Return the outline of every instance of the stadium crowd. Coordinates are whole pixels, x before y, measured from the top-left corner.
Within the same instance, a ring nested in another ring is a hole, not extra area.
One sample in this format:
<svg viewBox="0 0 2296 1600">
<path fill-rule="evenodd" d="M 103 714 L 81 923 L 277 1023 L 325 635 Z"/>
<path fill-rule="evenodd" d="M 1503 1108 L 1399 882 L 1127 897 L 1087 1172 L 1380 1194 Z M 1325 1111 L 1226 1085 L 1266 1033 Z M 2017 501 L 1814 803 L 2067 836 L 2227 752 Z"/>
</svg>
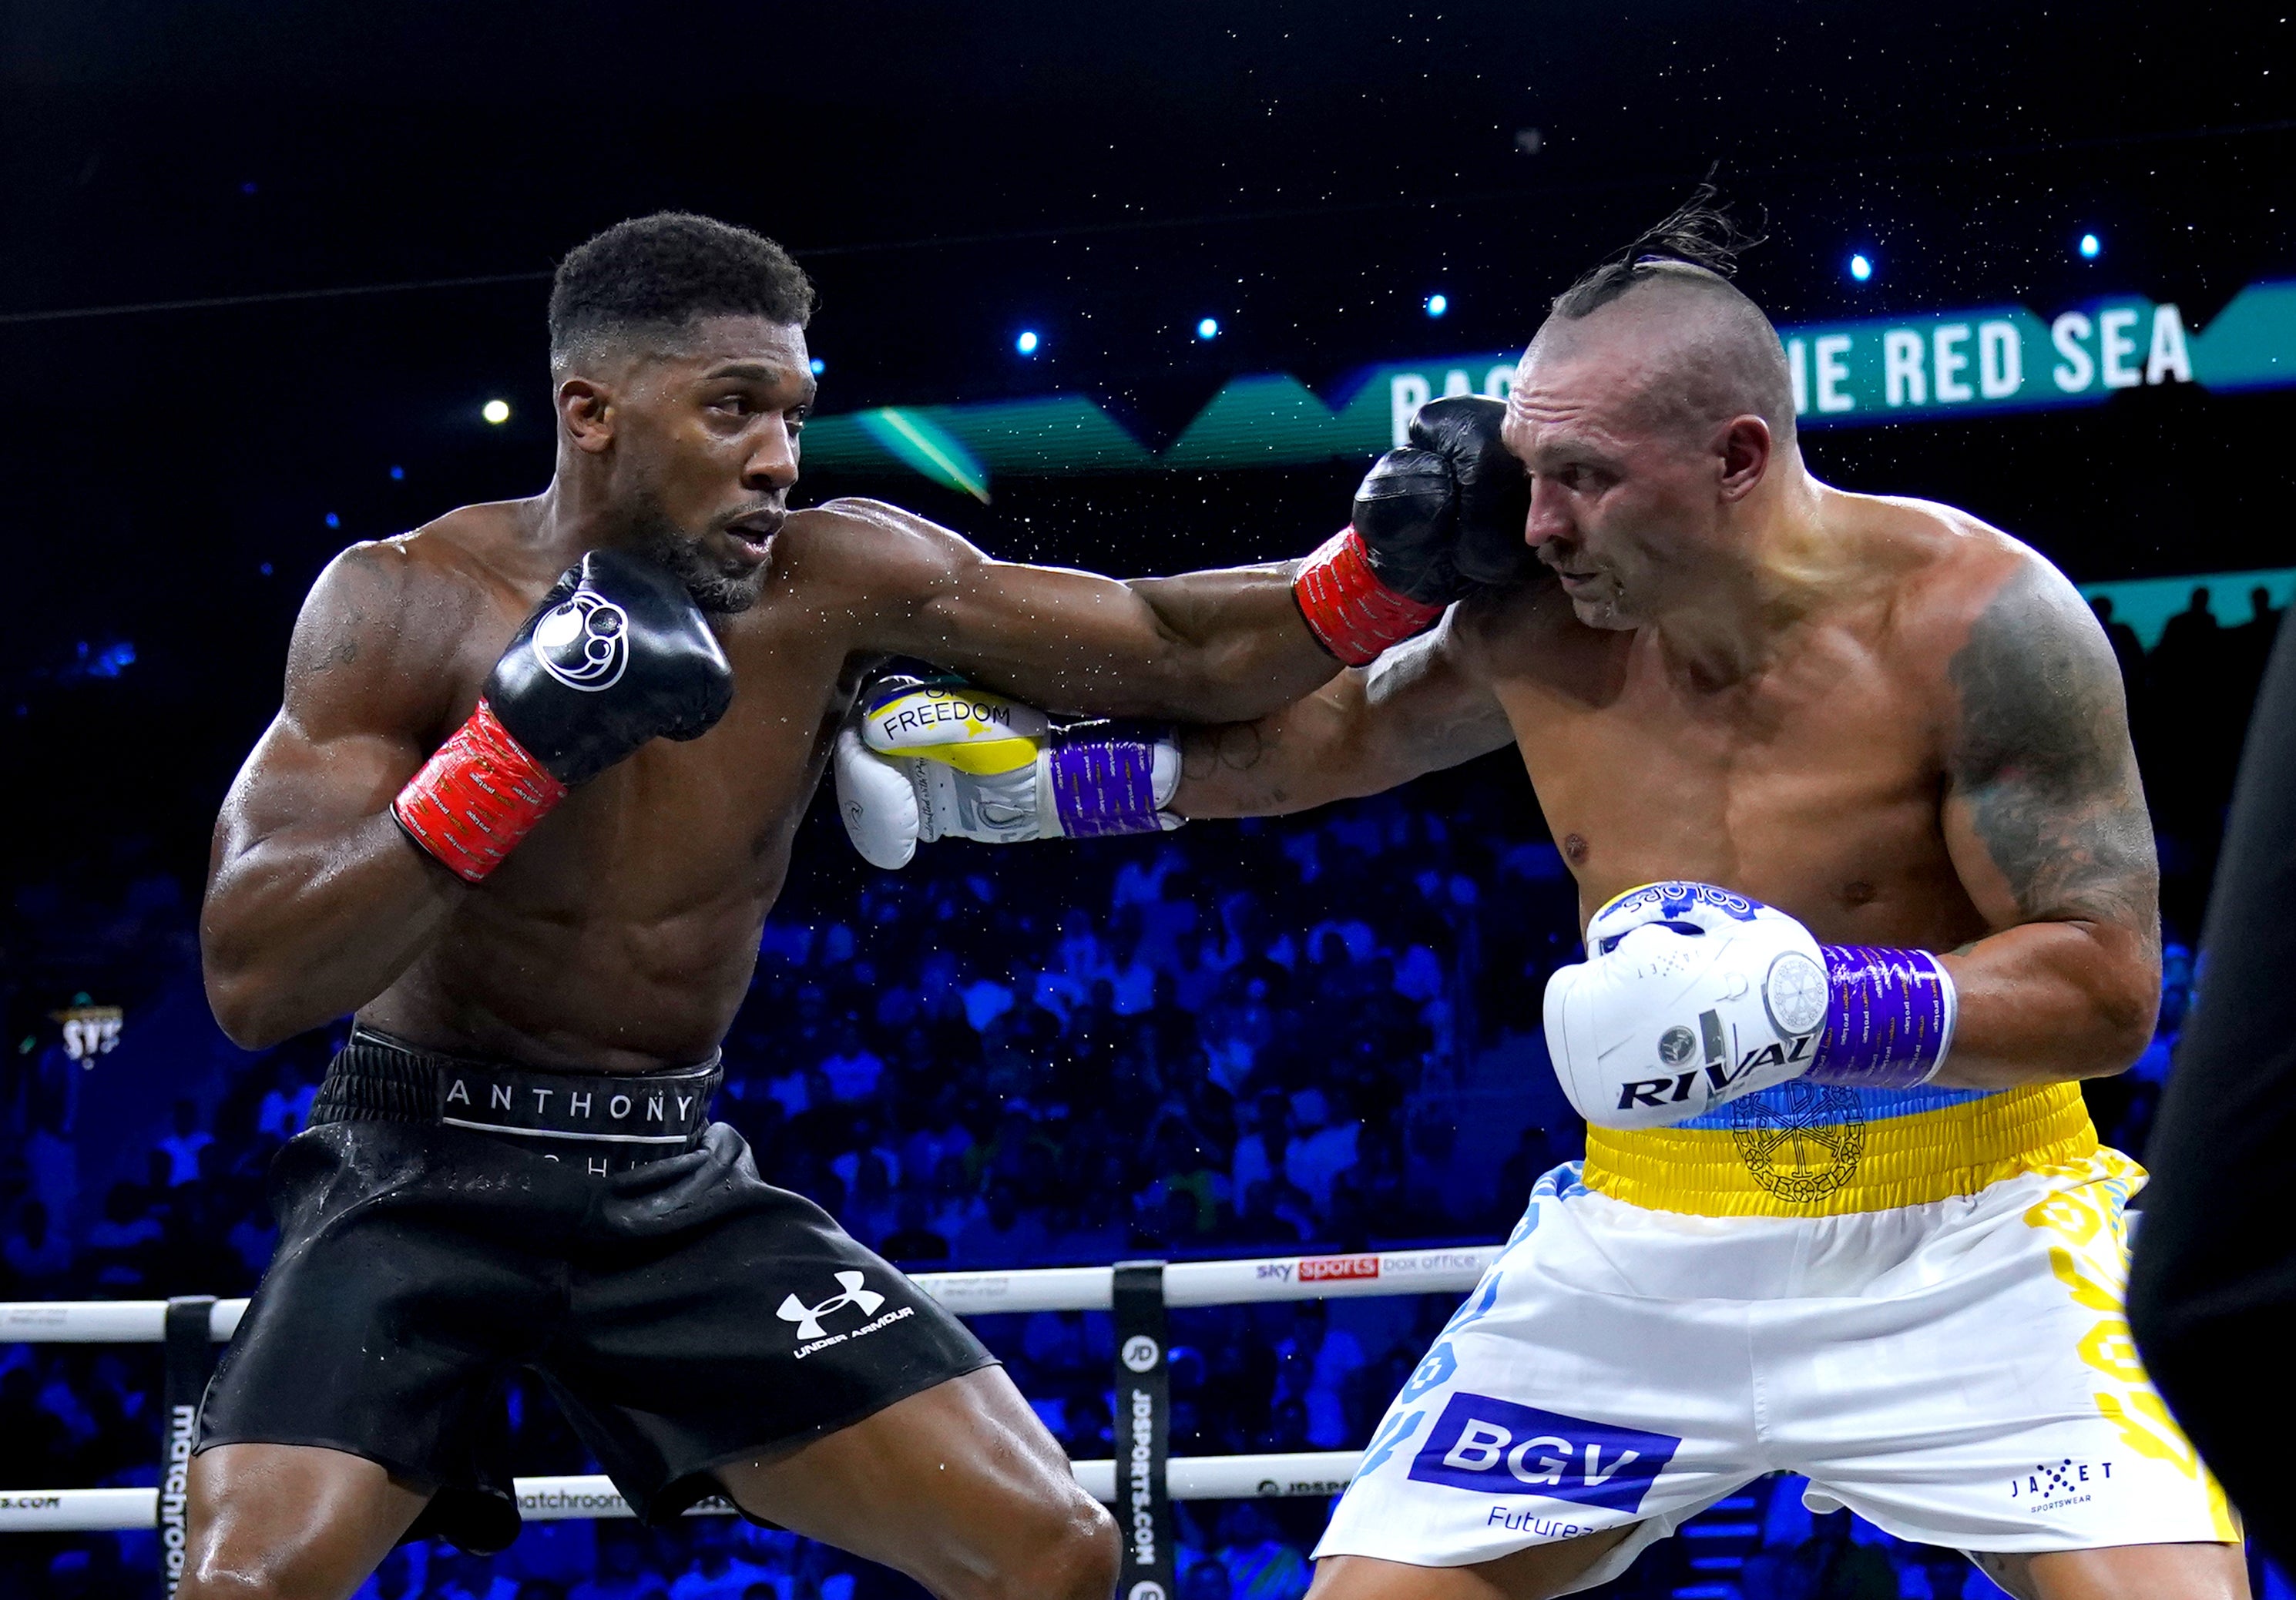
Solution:
<svg viewBox="0 0 2296 1600">
<path fill-rule="evenodd" d="M 883 1255 L 914 1269 L 1370 1249 L 1502 1237 L 1538 1173 L 1578 1155 L 1582 1131 L 1552 1083 L 1538 1028 L 1546 975 L 1577 953 L 1576 893 L 1508 757 L 1399 792 L 1280 822 L 1198 825 L 1163 838 L 1015 849 L 930 847 L 902 874 L 871 874 L 852 861 L 824 807 L 808 823 L 791 889 L 766 928 L 751 994 L 727 1040 L 720 1115 L 745 1135 L 769 1178 L 811 1196 Z M 227 1061 L 214 1082 L 188 1082 L 135 1166 L 87 1194 L 68 1154 L 82 1120 L 105 1114 L 103 1059 L 77 1062 L 49 1032 L 0 1057 L 0 1301 L 247 1293 L 275 1243 L 264 1175 L 279 1145 L 302 1127 L 340 1030 Z M 1451 1307 L 1428 1297 L 1206 1309 L 1174 1314 L 1175 1454 L 1359 1447 Z M 2217 628 L 2202 601 L 2150 656 L 2116 629 L 2172 882 L 2161 1032 L 2135 1071 L 2089 1088 L 2101 1133 L 2139 1154 L 2195 978 L 2189 940 L 2251 692 L 2277 618 L 2260 597 L 2254 628 Z M 698 1518 L 669 1531 L 589 1522 L 535 1525 L 500 1557 L 405 1546 L 362 1592 L 390 1600 L 833 1600 L 918 1591 L 848 1556 L 729 1518 Z M 1843 1514 L 1812 1517 L 1790 1480 L 1769 1480 L 1706 1515 L 1607 1592 L 1747 1599 L 1988 1593 L 1959 1557 L 1899 1545 Z M 0 1489 L 155 1482 L 158 1355 L 151 1347 L 0 1345 Z M 17 890 L 5 928 L 12 1013 L 90 995 L 134 1002 L 196 968 L 192 907 L 183 886 L 126 851 L 108 897 L 63 877 Z M 976 1324 L 1074 1457 L 1111 1456 L 1109 1318 L 1043 1312 Z M 1182 1600 L 1294 1600 L 1324 1502 L 1182 1506 Z M 0 1591 L 71 1596 L 152 1592 L 152 1534 L 0 1540 Z M 537 1383 L 507 1375 L 508 1414 L 522 1472 L 594 1470 Z M 2237 702 L 2241 714 L 2200 727 L 2184 709 Z"/>
</svg>

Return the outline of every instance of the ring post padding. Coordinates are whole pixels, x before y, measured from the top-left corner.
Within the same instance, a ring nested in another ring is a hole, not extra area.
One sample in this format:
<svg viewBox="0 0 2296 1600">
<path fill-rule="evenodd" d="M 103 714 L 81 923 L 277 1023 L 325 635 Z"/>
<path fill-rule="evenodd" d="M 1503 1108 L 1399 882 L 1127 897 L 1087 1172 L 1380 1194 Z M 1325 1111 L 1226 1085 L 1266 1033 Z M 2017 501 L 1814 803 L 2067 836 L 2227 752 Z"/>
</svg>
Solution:
<svg viewBox="0 0 2296 1600">
<path fill-rule="evenodd" d="M 1118 1594 L 1121 1600 L 1170 1600 L 1177 1595 L 1173 1522 L 1167 1477 L 1170 1404 L 1164 1263 L 1160 1261 L 1119 1262 L 1112 1269 L 1115 1357 L 1117 1502 L 1123 1546 Z"/>
<path fill-rule="evenodd" d="M 162 1445 L 161 1480 L 157 1499 L 162 1592 L 172 1600 L 184 1572 L 187 1555 L 187 1473 L 194 1443 L 200 1408 L 213 1365 L 212 1321 L 216 1301 L 210 1295 L 172 1298 L 166 1303 L 163 1325 Z"/>
</svg>

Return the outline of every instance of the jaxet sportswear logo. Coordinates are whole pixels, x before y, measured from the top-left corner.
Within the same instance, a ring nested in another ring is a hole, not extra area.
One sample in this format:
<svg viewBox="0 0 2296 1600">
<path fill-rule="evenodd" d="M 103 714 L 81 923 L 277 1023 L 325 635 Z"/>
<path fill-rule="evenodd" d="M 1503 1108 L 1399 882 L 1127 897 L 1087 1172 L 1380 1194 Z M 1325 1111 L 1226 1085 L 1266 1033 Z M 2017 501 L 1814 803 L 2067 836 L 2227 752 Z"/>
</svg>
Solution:
<svg viewBox="0 0 2296 1600">
<path fill-rule="evenodd" d="M 821 1318 L 849 1307 L 856 1308 L 865 1317 L 873 1314 L 884 1301 L 884 1295 L 866 1288 L 865 1274 L 859 1271 L 837 1271 L 833 1276 L 844 1292 L 815 1306 L 808 1306 L 794 1293 L 788 1294 L 776 1313 L 781 1319 L 797 1324 L 797 1337 L 801 1341 L 819 1340 L 825 1336 Z"/>
<path fill-rule="evenodd" d="M 1682 1444 L 1681 1439 L 1555 1414 L 1491 1397 L 1462 1391 L 1453 1395 L 1412 1465 L 1409 1478 L 1479 1493 L 1525 1495 L 1598 1506 L 1629 1514 L 1638 1511 L 1650 1487 Z"/>
<path fill-rule="evenodd" d="M 2113 1461 L 2062 1458 L 2056 1463 L 2037 1463 L 2030 1472 L 2010 1480 L 2010 1499 L 2023 1506 L 2029 1514 L 2037 1514 L 2093 1500 L 2096 1491 L 2112 1481 Z"/>
<path fill-rule="evenodd" d="M 564 685 L 582 692 L 600 692 L 616 684 L 627 666 L 628 617 L 621 606 L 587 591 L 578 591 L 539 619 L 531 636 L 530 648 L 535 658 L 551 677 Z"/>
</svg>

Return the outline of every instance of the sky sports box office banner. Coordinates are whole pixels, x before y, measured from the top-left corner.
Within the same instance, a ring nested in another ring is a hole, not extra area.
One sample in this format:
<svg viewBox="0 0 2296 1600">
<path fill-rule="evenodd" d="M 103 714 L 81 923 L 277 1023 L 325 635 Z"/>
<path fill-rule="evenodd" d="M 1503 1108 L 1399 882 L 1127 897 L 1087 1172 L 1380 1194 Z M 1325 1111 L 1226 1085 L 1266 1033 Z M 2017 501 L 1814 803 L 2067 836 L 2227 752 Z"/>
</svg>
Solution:
<svg viewBox="0 0 2296 1600">
<path fill-rule="evenodd" d="M 2201 330 L 2190 327 L 2177 305 L 2131 296 L 2104 297 L 2046 319 L 2016 306 L 1782 328 L 1803 426 L 1853 425 L 2105 402 L 2122 389 L 2194 383 L 2217 394 L 2296 385 L 2296 280 L 2248 286 Z M 1289 465 L 1373 455 L 1400 443 L 1416 406 L 1439 394 L 1506 392 L 1519 350 L 1379 365 L 1354 375 L 1325 399 L 1285 373 L 1231 379 L 1163 451 L 1152 451 L 1087 396 L 1072 394 L 958 406 L 889 407 L 815 419 L 807 429 L 808 468 L 906 468 L 986 501 L 992 476 Z"/>
</svg>

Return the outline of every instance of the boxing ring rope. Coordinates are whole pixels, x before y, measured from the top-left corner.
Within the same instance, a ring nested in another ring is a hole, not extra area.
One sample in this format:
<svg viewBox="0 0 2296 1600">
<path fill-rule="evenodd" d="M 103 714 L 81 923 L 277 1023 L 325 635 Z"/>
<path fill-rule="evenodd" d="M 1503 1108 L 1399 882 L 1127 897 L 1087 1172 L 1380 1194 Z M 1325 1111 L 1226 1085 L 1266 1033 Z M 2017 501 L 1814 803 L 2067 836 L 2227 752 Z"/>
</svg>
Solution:
<svg viewBox="0 0 2296 1600">
<path fill-rule="evenodd" d="M 1162 1265 L 1162 1303 L 1175 1309 L 1270 1301 L 1431 1292 L 1462 1293 L 1474 1286 L 1501 1248 L 1488 1245 L 1338 1255 L 1271 1257 Z M 1118 1268 L 1096 1267 L 911 1274 L 908 1281 L 960 1316 L 1112 1309 L 1116 1303 Z M 1330 1496 L 1344 1488 L 1361 1456 L 1357 1450 L 1168 1458 L 1166 1491 L 1173 1500 Z M 165 1340 L 169 1302 L 162 1301 L 0 1302 L 0 1342 L 158 1343 Z M 0 1533 L 117 1530 L 158 1527 L 164 1512 L 157 1487 L 0 1491 Z M 535 1522 L 633 1515 L 606 1476 L 518 1477 L 513 1486 L 522 1516 Z M 1077 1481 L 1095 1498 L 1112 1505 L 1119 1499 L 1117 1460 L 1074 1462 Z M 248 1308 L 245 1299 L 214 1301 L 207 1313 L 209 1340 L 227 1342 Z M 731 1513 L 731 1505 L 715 1498 L 693 1508 L 696 1514 Z"/>
</svg>

